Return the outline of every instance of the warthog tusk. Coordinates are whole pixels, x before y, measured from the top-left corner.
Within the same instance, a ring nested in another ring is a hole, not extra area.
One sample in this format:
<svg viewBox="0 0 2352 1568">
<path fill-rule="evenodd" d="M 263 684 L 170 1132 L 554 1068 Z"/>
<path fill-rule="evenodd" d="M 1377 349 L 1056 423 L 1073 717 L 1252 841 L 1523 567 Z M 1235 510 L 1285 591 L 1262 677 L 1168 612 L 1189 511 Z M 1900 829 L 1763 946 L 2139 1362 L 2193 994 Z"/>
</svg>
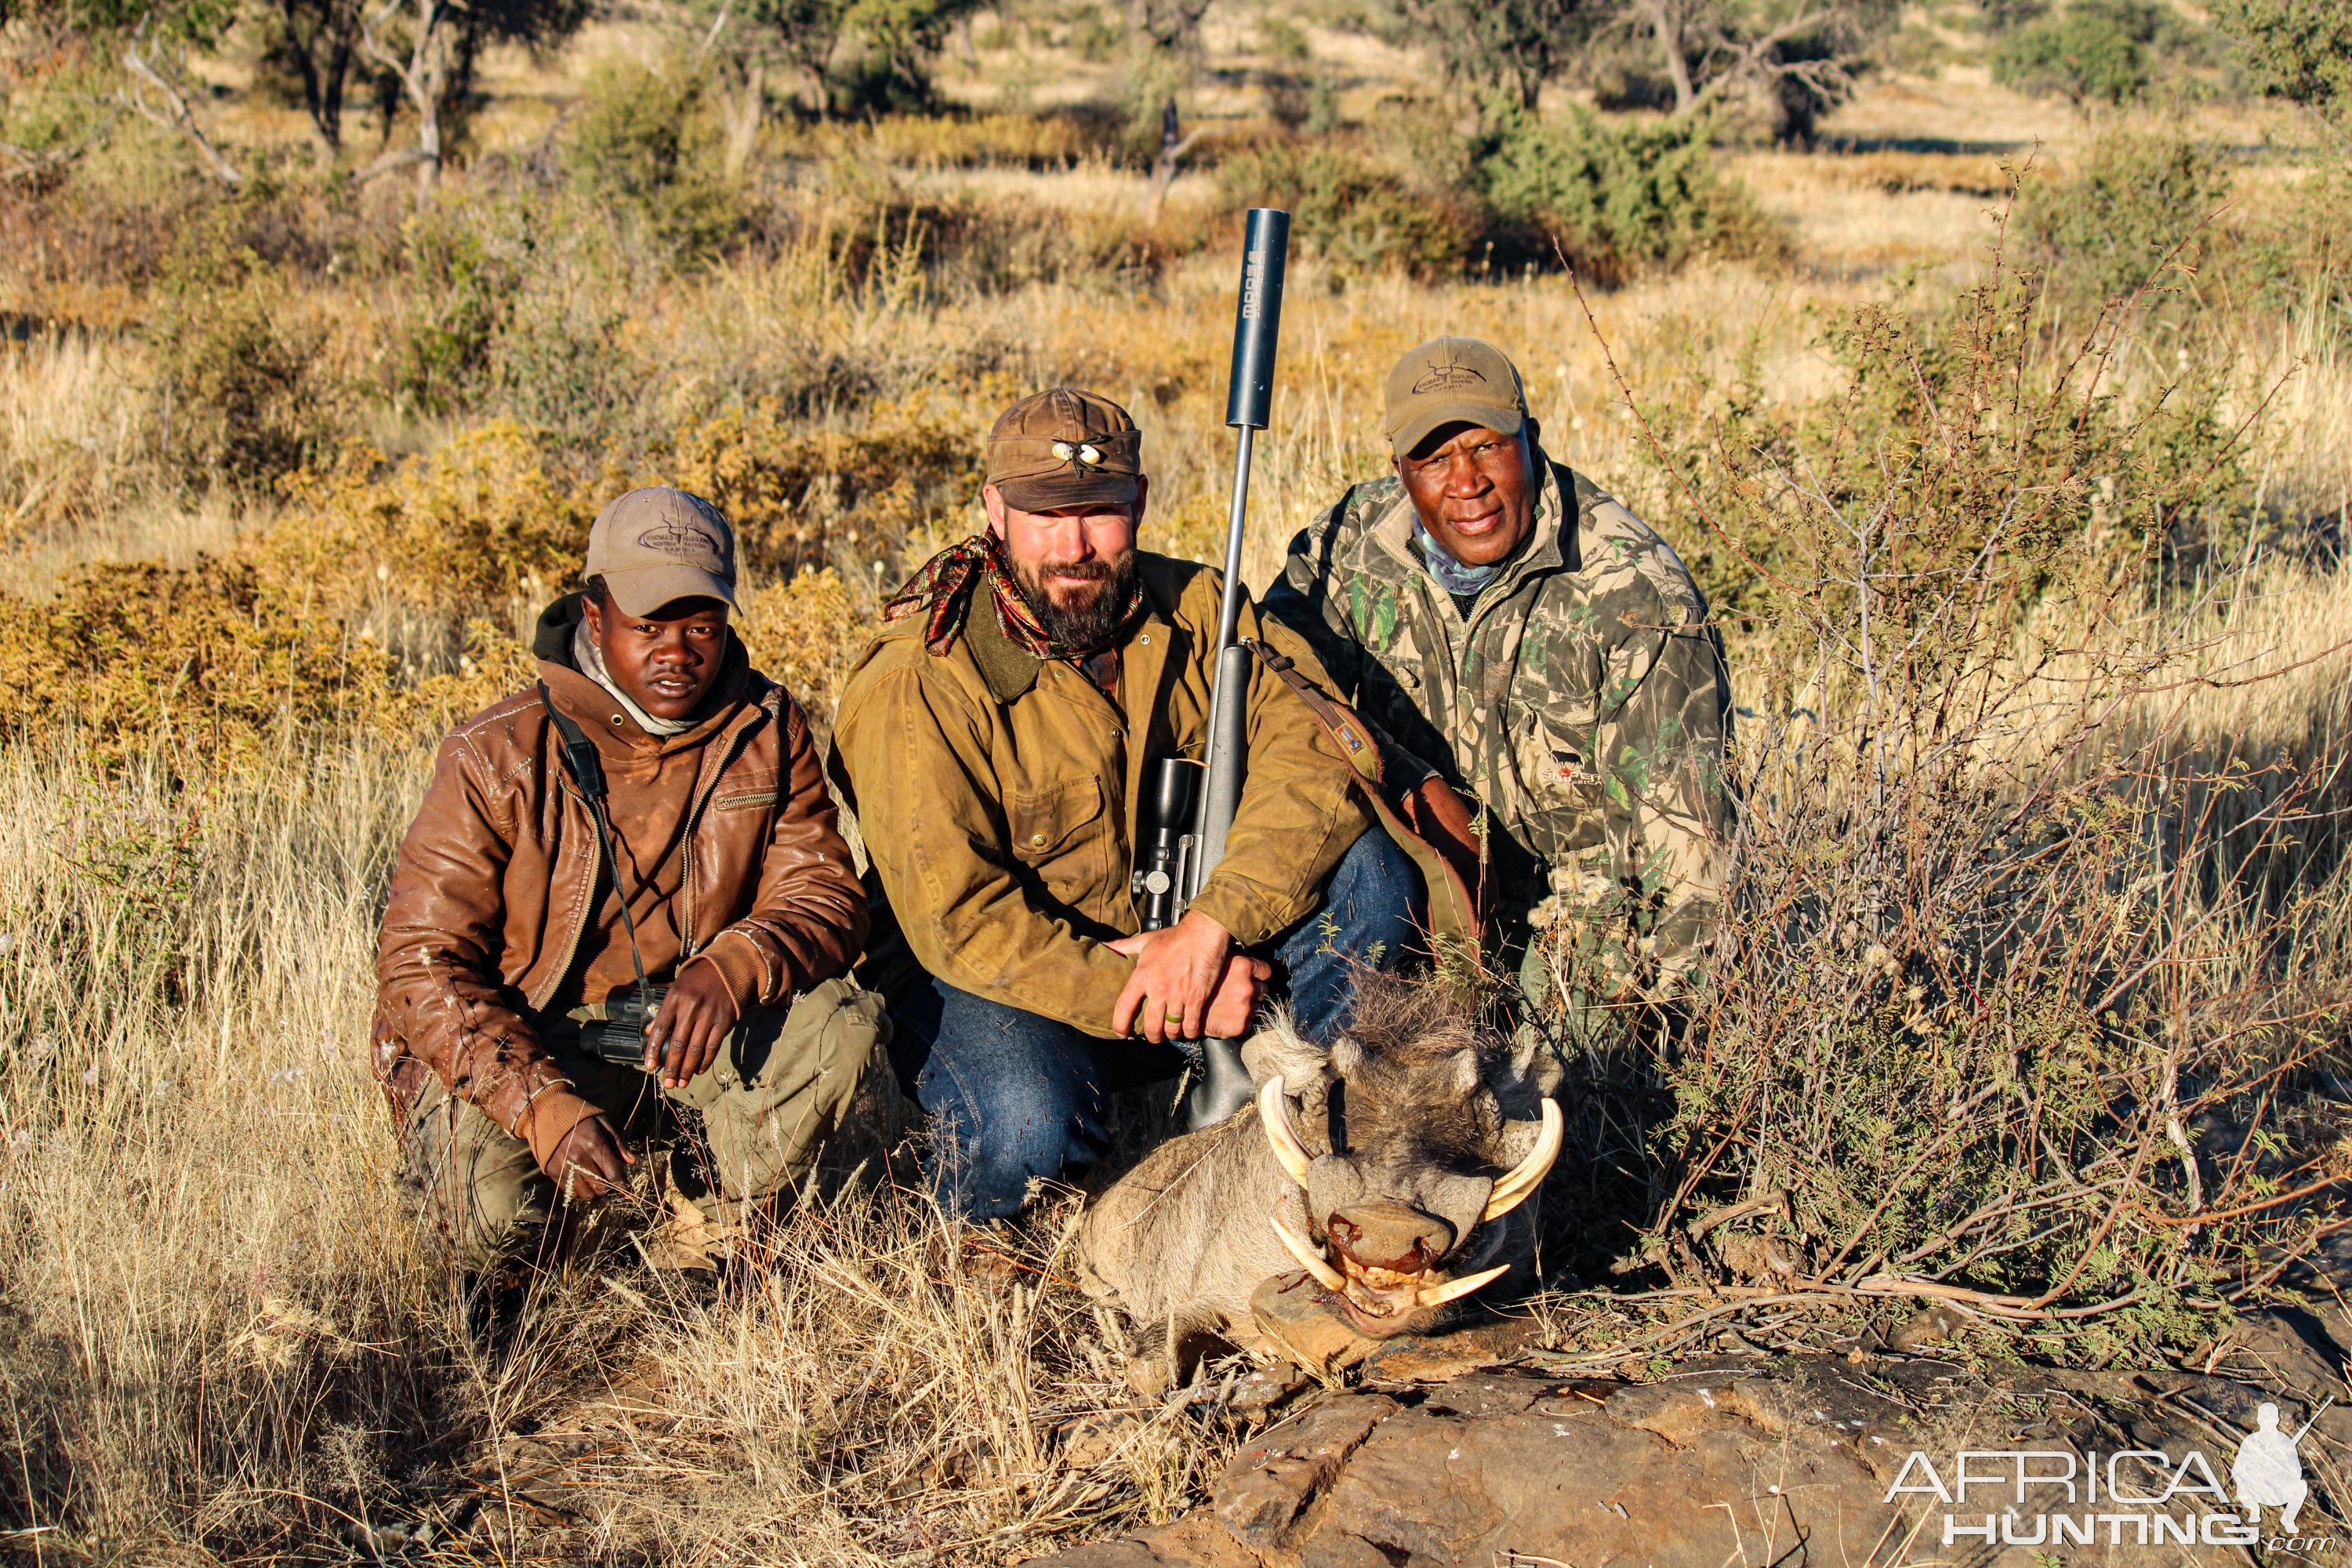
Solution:
<svg viewBox="0 0 2352 1568">
<path fill-rule="evenodd" d="M 1276 1075 L 1268 1079 L 1257 1095 L 1259 1117 L 1279 1163 L 1297 1185 L 1305 1186 L 1311 1160 L 1290 1119 L 1283 1077 Z"/>
<path fill-rule="evenodd" d="M 1541 1127 L 1535 1146 L 1527 1158 L 1494 1184 L 1480 1223 L 1495 1221 L 1523 1203 L 1538 1186 L 1557 1159 L 1564 1138 L 1564 1121 L 1557 1102 L 1548 1097 L 1541 1103 Z"/>
<path fill-rule="evenodd" d="M 1345 1277 L 1305 1240 L 1289 1228 L 1278 1214 L 1269 1214 L 1269 1222 L 1286 1247 L 1308 1273 L 1328 1289 L 1334 1290 L 1345 1290 Z"/>
<path fill-rule="evenodd" d="M 1419 1289 L 1415 1297 L 1423 1308 L 1437 1307 L 1469 1295 L 1509 1271 L 1510 1265 L 1505 1264 L 1481 1272 L 1452 1279 L 1439 1286 Z"/>
</svg>

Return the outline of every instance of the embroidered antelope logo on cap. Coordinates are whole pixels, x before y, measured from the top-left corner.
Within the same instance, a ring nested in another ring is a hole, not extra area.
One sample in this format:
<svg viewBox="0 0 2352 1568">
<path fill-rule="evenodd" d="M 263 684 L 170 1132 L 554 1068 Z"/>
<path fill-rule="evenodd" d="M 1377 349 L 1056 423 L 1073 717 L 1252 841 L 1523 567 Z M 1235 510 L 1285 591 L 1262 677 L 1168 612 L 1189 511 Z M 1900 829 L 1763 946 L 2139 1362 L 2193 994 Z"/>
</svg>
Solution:
<svg viewBox="0 0 2352 1568">
<path fill-rule="evenodd" d="M 1454 391 L 1485 384 L 1487 377 L 1450 351 L 1443 362 L 1424 362 L 1426 374 L 1413 384 L 1412 393 L 1416 395 L 1436 391 Z"/>
<path fill-rule="evenodd" d="M 662 522 L 637 534 L 635 542 L 642 547 L 674 558 L 686 559 L 718 557 L 723 563 L 727 552 L 719 541 L 690 510 L 683 515 L 675 508 L 666 510 Z"/>
</svg>

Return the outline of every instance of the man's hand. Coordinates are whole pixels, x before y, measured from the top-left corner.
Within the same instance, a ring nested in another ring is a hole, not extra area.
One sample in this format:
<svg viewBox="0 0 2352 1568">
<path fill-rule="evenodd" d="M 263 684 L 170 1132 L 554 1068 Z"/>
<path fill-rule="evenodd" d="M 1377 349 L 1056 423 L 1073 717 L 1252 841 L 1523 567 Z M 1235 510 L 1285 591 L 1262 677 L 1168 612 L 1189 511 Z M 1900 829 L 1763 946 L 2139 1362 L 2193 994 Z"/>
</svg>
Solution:
<svg viewBox="0 0 2352 1568">
<path fill-rule="evenodd" d="M 647 1028 L 644 1067 L 667 1089 L 679 1089 L 710 1066 L 738 1020 L 740 1012 L 716 964 L 708 962 L 685 965 L 667 991 L 657 1014 Z"/>
<path fill-rule="evenodd" d="M 588 1201 L 627 1185 L 629 1167 L 636 1163 L 603 1115 L 592 1115 L 572 1127 L 554 1148 L 546 1170 L 565 1202 Z"/>
<path fill-rule="evenodd" d="M 1200 1037 L 1214 999 L 1226 982 L 1233 945 L 1230 932 L 1205 915 L 1190 911 L 1173 927 L 1119 939 L 1108 944 L 1113 951 L 1136 959 L 1135 968 L 1113 1009 L 1112 1029 L 1122 1036 L 1139 1033 L 1156 1045 L 1171 1039 Z"/>
<path fill-rule="evenodd" d="M 1247 1033 L 1254 1020 L 1264 983 L 1271 978 L 1273 971 L 1271 963 L 1238 952 L 1230 957 L 1223 975 L 1207 1010 L 1205 1031 L 1211 1037 L 1236 1040 Z"/>
</svg>

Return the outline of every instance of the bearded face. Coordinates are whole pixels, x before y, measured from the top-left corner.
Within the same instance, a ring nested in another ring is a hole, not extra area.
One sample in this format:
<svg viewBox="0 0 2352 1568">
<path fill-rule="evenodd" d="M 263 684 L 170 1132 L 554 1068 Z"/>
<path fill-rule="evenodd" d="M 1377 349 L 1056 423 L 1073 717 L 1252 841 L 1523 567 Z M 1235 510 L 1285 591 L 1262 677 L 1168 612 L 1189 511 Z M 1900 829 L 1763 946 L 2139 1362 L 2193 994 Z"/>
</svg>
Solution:
<svg viewBox="0 0 2352 1568">
<path fill-rule="evenodd" d="M 1024 600 L 1049 637 L 1068 647 L 1093 649 L 1107 645 L 1118 631 L 1136 580 L 1136 552 L 1131 544 L 1112 557 L 1096 556 L 1084 560 L 1061 562 L 1013 560 L 1014 578 Z"/>
</svg>

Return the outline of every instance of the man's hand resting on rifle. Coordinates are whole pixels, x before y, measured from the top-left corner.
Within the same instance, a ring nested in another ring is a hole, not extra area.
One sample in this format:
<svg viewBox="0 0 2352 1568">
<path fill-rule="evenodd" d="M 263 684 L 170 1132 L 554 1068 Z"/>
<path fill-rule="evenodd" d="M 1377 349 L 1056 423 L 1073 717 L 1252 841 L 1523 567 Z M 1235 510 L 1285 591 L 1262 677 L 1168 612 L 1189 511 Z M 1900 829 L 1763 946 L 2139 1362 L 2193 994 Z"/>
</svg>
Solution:
<svg viewBox="0 0 2352 1568">
<path fill-rule="evenodd" d="M 1202 1037 L 1235 1037 L 1246 1030 L 1256 1007 L 1261 984 L 1272 975 L 1271 964 L 1234 951 L 1230 933 L 1207 916 L 1189 912 L 1173 927 L 1119 939 L 1106 945 L 1113 951 L 1137 959 L 1136 967 L 1116 1004 L 1111 1023 L 1121 1036 L 1139 1034 L 1155 1044 Z"/>
</svg>

